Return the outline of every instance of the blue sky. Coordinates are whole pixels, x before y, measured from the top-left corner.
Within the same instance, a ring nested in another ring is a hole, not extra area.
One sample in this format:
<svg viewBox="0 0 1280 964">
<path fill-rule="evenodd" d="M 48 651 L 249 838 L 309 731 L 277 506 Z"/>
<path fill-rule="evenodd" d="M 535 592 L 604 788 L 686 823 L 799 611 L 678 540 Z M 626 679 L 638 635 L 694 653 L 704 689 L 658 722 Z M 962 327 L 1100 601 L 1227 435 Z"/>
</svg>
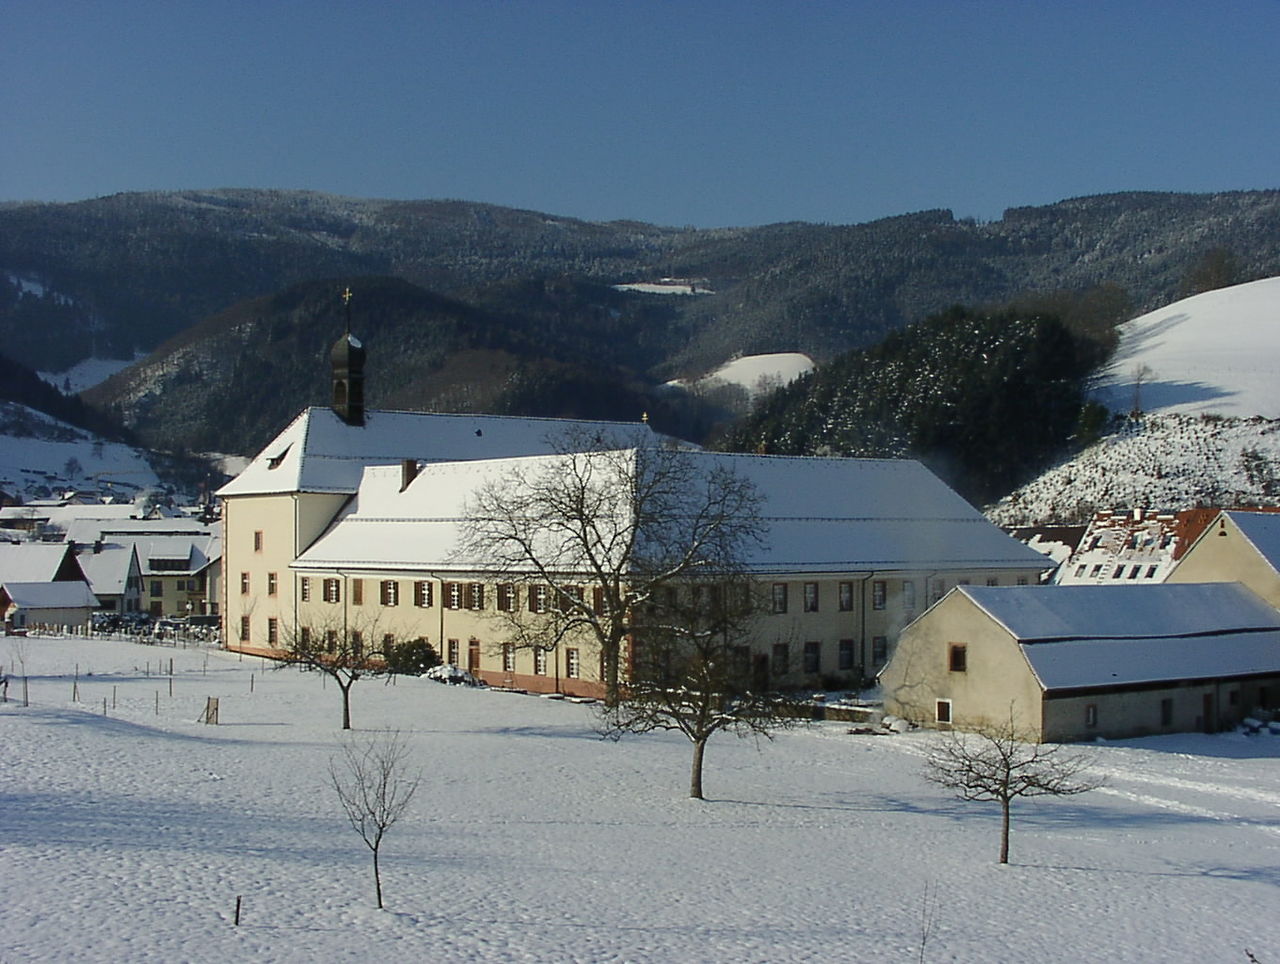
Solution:
<svg viewBox="0 0 1280 964">
<path fill-rule="evenodd" d="M 595 220 L 629 218 L 673 225 L 747 225 L 789 220 L 851 223 L 933 207 L 993 220 L 1007 207 L 1120 190 L 1209 191 L 1280 187 L 1280 0 L 1125 2 L 726 2 L 472 0 L 400 2 L 244 2 L 9 0 L 0 9 L 0 200 L 74 200 L 122 191 L 230 186 L 304 188 L 366 197 L 463 198 Z"/>
</svg>

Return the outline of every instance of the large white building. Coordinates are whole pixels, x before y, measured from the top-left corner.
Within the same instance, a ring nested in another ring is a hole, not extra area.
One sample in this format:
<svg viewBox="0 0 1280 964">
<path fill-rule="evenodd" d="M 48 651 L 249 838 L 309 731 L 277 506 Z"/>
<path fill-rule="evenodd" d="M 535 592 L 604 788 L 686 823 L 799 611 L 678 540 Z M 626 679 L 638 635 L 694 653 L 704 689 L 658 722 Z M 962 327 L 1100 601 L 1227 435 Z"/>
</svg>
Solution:
<svg viewBox="0 0 1280 964">
<path fill-rule="evenodd" d="M 333 347 L 334 406 L 304 410 L 223 490 L 224 637 L 230 647 L 278 651 L 311 627 L 360 624 L 379 634 L 368 648 L 423 637 L 446 659 L 494 683 L 591 695 L 600 691 L 599 658 L 588 640 L 571 640 L 551 655 L 512 650 L 497 607 L 512 604 L 498 589 L 496 572 L 483 560 L 458 556 L 460 526 L 470 495 L 485 483 L 545 470 L 570 436 L 579 445 L 637 451 L 669 443 L 642 424 L 374 411 L 363 409 L 363 349 L 345 337 Z M 920 464 L 912 461 L 777 457 L 703 452 L 689 445 L 675 452 L 697 472 L 720 466 L 751 482 L 761 499 L 761 544 L 744 562 L 772 600 L 753 645 L 770 686 L 852 685 L 883 666 L 902 627 L 955 585 L 1032 585 L 1052 563 L 996 528 Z"/>
</svg>

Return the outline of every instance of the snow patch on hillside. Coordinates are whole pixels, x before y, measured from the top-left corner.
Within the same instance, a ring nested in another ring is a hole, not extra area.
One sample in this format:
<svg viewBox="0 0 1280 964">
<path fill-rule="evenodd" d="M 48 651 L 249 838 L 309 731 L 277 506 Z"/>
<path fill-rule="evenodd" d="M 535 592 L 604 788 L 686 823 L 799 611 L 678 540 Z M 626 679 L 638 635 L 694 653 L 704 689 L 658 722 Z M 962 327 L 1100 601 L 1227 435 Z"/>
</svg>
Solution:
<svg viewBox="0 0 1280 964">
<path fill-rule="evenodd" d="M 1280 369 L 1280 278 L 1271 278 L 1195 295 L 1129 321 L 1119 328 L 1120 342 L 1111 364 L 1101 373 L 1095 392 L 1097 399 L 1113 411 L 1188 414 L 1213 413 L 1232 416 L 1280 418 L 1280 394 L 1275 375 Z"/>
<path fill-rule="evenodd" d="M 68 394 L 77 394 L 103 382 L 115 374 L 131 365 L 135 361 L 143 356 L 139 354 L 132 360 L 86 358 L 65 371 L 59 372 L 38 372 L 39 376 L 49 384 Z"/>
<path fill-rule="evenodd" d="M 615 290 L 654 294 L 683 295 L 706 295 L 715 293 L 709 286 L 705 279 L 663 278 L 656 282 L 644 282 L 617 284 L 612 286 Z"/>
<path fill-rule="evenodd" d="M 713 371 L 696 379 L 677 379 L 667 384 L 687 389 L 692 388 L 706 390 L 721 385 L 736 385 L 745 390 L 751 399 L 788 384 L 814 368 L 814 363 L 808 355 L 796 352 L 784 352 L 742 356 L 732 359 Z"/>
<path fill-rule="evenodd" d="M 132 500 L 139 491 L 158 487 L 159 480 L 143 451 L 119 443 L 103 441 L 90 433 L 62 422 L 22 405 L 0 401 L 0 490 L 26 501 L 52 498 L 73 489 Z"/>
<path fill-rule="evenodd" d="M 1124 421 L 1117 432 L 1104 438 L 1069 461 L 1041 475 L 986 510 L 986 516 L 1001 526 L 1086 522 L 1097 509 L 1148 509 L 1280 505 L 1280 420 L 1165 414 Z"/>
</svg>

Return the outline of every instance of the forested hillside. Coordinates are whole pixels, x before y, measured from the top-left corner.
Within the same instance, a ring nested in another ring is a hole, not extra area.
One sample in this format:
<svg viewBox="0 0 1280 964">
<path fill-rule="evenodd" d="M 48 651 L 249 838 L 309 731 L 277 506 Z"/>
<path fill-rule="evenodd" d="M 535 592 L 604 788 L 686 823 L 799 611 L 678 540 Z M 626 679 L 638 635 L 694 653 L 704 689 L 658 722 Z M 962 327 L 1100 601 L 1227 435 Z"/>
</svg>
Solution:
<svg viewBox="0 0 1280 964">
<path fill-rule="evenodd" d="M 659 356 L 653 343 L 671 322 L 669 302 L 630 298 L 606 286 L 577 282 L 512 282 L 470 291 L 470 304 L 442 296 L 396 278 L 361 277 L 302 283 L 266 298 L 251 300 L 213 317 L 165 344 L 154 355 L 84 394 L 88 401 L 120 416 L 153 445 L 168 449 L 253 453 L 306 405 L 330 403 L 328 352 L 347 324 L 339 292 L 350 285 L 352 327 L 367 349 L 366 401 L 372 407 L 637 420 L 648 410 L 659 424 L 673 426 L 684 415 L 670 402 L 658 398 L 632 365 Z"/>
<path fill-rule="evenodd" d="M 37 373 L 19 362 L 0 354 L 0 401 L 12 402 L 44 413 L 58 420 L 110 439 L 132 441 L 130 435 L 119 421 L 88 405 L 79 397 L 65 394 L 39 377 Z M 10 427 L 3 430 L 3 434 L 20 434 Z"/>
<path fill-rule="evenodd" d="M 1075 199 L 1043 207 L 1011 209 L 997 222 L 958 221 L 945 209 L 847 226 L 796 223 L 712 230 L 666 228 L 631 222 L 595 223 L 468 202 L 366 200 L 290 191 L 215 190 L 120 195 L 72 204 L 0 205 L 0 334 L 10 354 L 41 370 L 60 370 L 90 355 L 130 358 L 247 299 L 269 296 L 301 281 L 366 275 L 394 276 L 455 299 L 491 283 L 570 278 L 604 284 L 682 277 L 705 279 L 708 294 L 672 300 L 673 321 L 652 334 L 651 377 L 661 378 L 707 370 L 738 352 L 803 351 L 820 360 L 877 342 L 885 334 L 953 304 L 1002 303 L 1031 291 L 1078 290 L 1108 283 L 1123 289 L 1138 312 L 1182 296 L 1188 278 L 1211 251 L 1219 253 L 1232 283 L 1280 273 L 1280 191 L 1204 195 L 1135 193 Z"/>
<path fill-rule="evenodd" d="M 913 457 L 921 459 L 972 501 L 979 504 L 1003 494 L 1045 464 L 1081 427 L 1085 379 L 1106 354 L 1106 343 L 1069 329 L 1059 318 L 1008 310 L 986 313 L 957 307 L 890 335 L 874 348 L 850 352 L 771 396 L 723 444 L 732 449 L 796 455 L 830 454 L 871 457 Z"/>
</svg>

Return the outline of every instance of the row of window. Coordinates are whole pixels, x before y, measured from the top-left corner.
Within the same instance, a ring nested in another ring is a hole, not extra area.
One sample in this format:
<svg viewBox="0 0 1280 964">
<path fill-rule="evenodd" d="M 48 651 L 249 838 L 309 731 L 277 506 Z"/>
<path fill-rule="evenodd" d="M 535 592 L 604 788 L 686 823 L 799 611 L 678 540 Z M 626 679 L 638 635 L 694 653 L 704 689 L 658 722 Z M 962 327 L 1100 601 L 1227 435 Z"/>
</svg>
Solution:
<svg viewBox="0 0 1280 964">
<path fill-rule="evenodd" d="M 836 583 L 836 607 L 839 612 L 852 612 L 855 607 L 854 583 L 850 580 Z M 816 582 L 803 582 L 802 587 L 802 608 L 804 612 L 819 612 L 821 608 L 820 583 Z M 772 612 L 780 614 L 789 612 L 789 583 L 773 583 L 771 592 Z M 872 585 L 872 609 L 884 610 L 887 604 L 888 580 L 873 580 Z M 904 611 L 914 611 L 916 604 L 915 582 L 904 579 L 901 583 L 901 600 Z"/>
<path fill-rule="evenodd" d="M 204 586 L 201 584 L 202 580 L 194 579 L 180 579 L 175 581 L 175 590 L 178 592 L 199 592 L 204 590 Z M 153 579 L 150 583 L 150 597 L 162 597 L 164 594 L 164 585 L 162 581 Z"/>
<path fill-rule="evenodd" d="M 843 612 L 853 611 L 855 607 L 854 581 L 844 581 L 836 583 L 836 610 Z M 802 587 L 802 608 L 805 613 L 821 611 L 820 582 L 803 582 Z M 878 611 L 886 610 L 888 605 L 890 580 L 872 580 L 871 585 L 871 609 Z M 901 580 L 899 587 L 899 599 L 902 610 L 908 613 L 914 612 L 917 606 L 916 583 L 912 580 Z M 773 613 L 780 614 L 789 612 L 789 583 L 773 583 L 771 597 Z M 945 594 L 946 584 L 944 579 L 934 579 L 929 581 L 929 605 L 935 604 Z M 986 586 L 999 586 L 999 579 L 994 576 L 986 579 Z M 1026 577 L 1017 577 L 1017 585 L 1026 585 L 1028 581 Z M 968 585 L 970 580 L 960 579 L 958 585 Z"/>
<path fill-rule="evenodd" d="M 441 584 L 442 606 L 452 610 L 484 610 L 486 606 L 487 586 L 482 583 L 445 582 Z M 556 591 L 551 586 L 535 585 L 524 590 L 525 602 L 530 612 L 541 613 L 549 611 Z M 495 606 L 498 611 L 514 611 L 520 607 L 521 587 L 508 583 L 495 586 Z M 385 607 L 396 607 L 401 603 L 401 580 L 380 580 L 379 585 L 379 603 Z M 414 580 L 413 585 L 413 606 L 428 609 L 434 605 L 434 583 L 426 580 Z M 585 586 L 568 586 L 560 589 L 558 605 L 562 612 L 584 604 Z M 341 602 L 341 580 L 334 578 L 321 578 L 321 599 L 328 604 Z M 364 605 L 364 579 L 349 580 L 352 605 Z M 311 602 L 313 593 L 311 576 L 302 576 L 299 580 L 299 594 L 301 602 Z M 598 613 L 603 609 L 603 589 L 596 587 L 593 592 L 592 608 Z M 273 596 L 278 593 L 277 573 L 267 573 L 267 595 Z M 242 572 L 240 576 L 240 592 L 247 595 L 251 590 L 250 573 Z"/>
<path fill-rule="evenodd" d="M 442 604 L 447 609 L 485 610 L 486 606 L 486 585 L 482 583 L 444 582 L 442 586 Z M 524 589 L 524 603 L 530 612 L 543 613 L 550 610 L 557 590 L 545 585 L 535 585 Z M 521 587 L 507 582 L 495 587 L 495 606 L 498 611 L 515 611 L 521 607 Z M 555 603 L 563 612 L 584 604 L 585 586 L 561 587 Z M 384 607 L 399 606 L 401 597 L 399 580 L 381 580 L 379 584 L 379 602 Z M 820 612 L 820 583 L 806 581 L 802 586 L 803 612 Z M 782 614 L 789 612 L 789 583 L 773 583 L 771 591 L 772 612 Z M 433 607 L 433 582 L 417 579 L 413 584 L 414 606 L 421 608 Z M 843 581 L 836 584 L 837 611 L 849 612 L 854 610 L 854 582 Z M 871 605 L 873 610 L 881 611 L 887 608 L 889 584 L 887 580 L 873 580 L 871 588 Z M 911 580 L 901 580 L 899 599 L 904 612 L 914 612 L 916 608 L 916 584 Z M 334 578 L 320 579 L 324 603 L 341 602 L 341 580 Z M 351 604 L 364 605 L 364 579 L 351 579 Z M 945 592 L 945 580 L 935 579 L 930 582 L 930 605 L 937 602 Z M 299 583 L 300 601 L 309 602 L 312 597 L 312 577 L 302 576 Z M 278 594 L 278 578 L 275 572 L 266 573 L 266 595 L 273 596 Z M 604 610 L 603 588 L 594 587 L 591 608 L 598 613 Z M 249 572 L 240 572 L 240 593 L 247 595 L 251 590 L 251 578 Z M 987 586 L 999 585 L 998 578 L 987 578 Z M 1027 579 L 1021 576 L 1016 582 L 1025 586 Z M 960 580 L 959 585 L 967 585 L 969 580 Z M 693 587 L 695 593 L 707 587 Z"/>
<path fill-rule="evenodd" d="M 268 617 L 266 621 L 266 642 L 269 646 L 276 647 L 281 643 L 280 626 L 278 617 Z M 364 644 L 363 633 L 359 631 L 351 631 L 348 640 L 350 647 L 350 655 L 359 658 L 364 654 Z M 325 650 L 330 654 L 338 651 L 339 637 L 337 629 L 329 629 L 324 631 Z M 247 643 L 251 641 L 251 619 L 248 615 L 240 617 L 239 632 L 239 641 Z M 304 648 L 309 648 L 313 642 L 313 630 L 309 627 L 300 627 L 298 637 L 299 643 Z M 382 652 L 387 652 L 396 645 L 396 636 L 386 632 L 381 639 Z"/>
<path fill-rule="evenodd" d="M 576 679 L 581 677 L 581 651 L 575 647 L 566 647 L 565 652 L 565 674 L 567 678 Z M 467 668 L 469 672 L 478 673 L 480 669 L 481 649 L 481 642 L 473 637 L 468 641 Z M 501 645 L 501 666 L 504 673 L 511 674 L 516 672 L 516 648 L 514 644 L 506 643 Z M 548 650 L 536 648 L 533 652 L 533 671 L 535 675 L 544 676 L 549 674 Z M 447 663 L 457 666 L 461 665 L 460 641 L 456 639 L 447 639 L 444 656 Z"/>
<path fill-rule="evenodd" d="M 801 670 L 806 675 L 815 675 L 832 669 L 824 658 L 824 647 L 820 641 L 808 641 L 803 644 Z M 789 643 L 782 642 L 773 644 L 770 662 L 770 674 L 775 677 L 786 677 L 791 671 L 791 648 Z M 837 642 L 835 671 L 852 672 L 857 665 L 857 641 L 852 639 L 842 639 Z M 873 636 L 871 643 L 871 661 L 874 667 L 883 665 L 887 658 L 888 641 L 886 636 Z"/>
<path fill-rule="evenodd" d="M 1121 579 L 1125 575 L 1126 564 L 1116 565 L 1110 575 L 1111 579 Z M 1143 567 L 1140 563 L 1130 566 L 1127 578 L 1131 580 L 1138 578 Z M 1103 572 L 1104 564 L 1095 564 L 1089 572 L 1088 578 L 1099 578 Z M 1158 564 L 1151 564 L 1146 567 L 1145 579 L 1153 579 L 1158 571 Z M 1075 579 L 1083 577 L 1088 564 L 1077 565 L 1074 575 Z"/>
</svg>

